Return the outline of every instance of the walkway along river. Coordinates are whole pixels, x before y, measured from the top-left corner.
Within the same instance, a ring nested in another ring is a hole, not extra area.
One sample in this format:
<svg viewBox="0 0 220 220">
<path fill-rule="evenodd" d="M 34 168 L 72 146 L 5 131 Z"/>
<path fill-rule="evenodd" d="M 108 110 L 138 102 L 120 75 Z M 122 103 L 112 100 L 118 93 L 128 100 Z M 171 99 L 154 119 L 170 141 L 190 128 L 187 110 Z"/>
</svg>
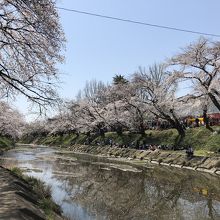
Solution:
<svg viewBox="0 0 220 220">
<path fill-rule="evenodd" d="M 220 177 L 206 173 L 201 173 L 190 170 L 183 170 L 170 167 L 165 167 L 155 166 L 151 164 L 144 166 L 133 165 L 129 163 L 116 162 L 111 159 L 75 153 L 67 154 L 54 148 L 38 146 L 32 147 L 20 147 L 9 151 L 4 154 L 1 161 L 1 165 L 8 168 L 13 167 L 19 167 L 27 174 L 38 178 L 42 180 L 51 187 L 53 200 L 62 207 L 63 215 L 70 219 L 79 220 L 108 219 L 113 220 L 126 219 L 149 220 L 167 220 L 176 219 L 191 220 L 220 219 Z"/>
</svg>

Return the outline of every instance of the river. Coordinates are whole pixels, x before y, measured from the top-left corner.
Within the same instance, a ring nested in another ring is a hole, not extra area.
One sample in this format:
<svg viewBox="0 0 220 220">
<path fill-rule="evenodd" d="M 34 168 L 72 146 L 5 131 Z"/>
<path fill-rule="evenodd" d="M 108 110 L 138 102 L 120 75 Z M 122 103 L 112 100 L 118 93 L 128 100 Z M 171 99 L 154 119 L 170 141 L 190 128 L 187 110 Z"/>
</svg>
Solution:
<svg viewBox="0 0 220 220">
<path fill-rule="evenodd" d="M 21 168 L 25 174 L 39 178 L 51 187 L 53 200 L 61 207 L 64 216 L 72 220 L 121 220 L 177 220 L 191 220 L 220 219 L 220 178 L 216 176 L 189 170 L 184 170 L 168 167 L 154 166 L 147 164 L 144 166 L 133 165 L 130 163 L 125 163 L 110 160 L 111 159 L 79 154 L 63 152 L 57 149 L 42 146 L 28 147 L 23 146 L 9 151 L 4 154 L 1 160 L 1 165 L 8 168 L 15 167 Z"/>
</svg>

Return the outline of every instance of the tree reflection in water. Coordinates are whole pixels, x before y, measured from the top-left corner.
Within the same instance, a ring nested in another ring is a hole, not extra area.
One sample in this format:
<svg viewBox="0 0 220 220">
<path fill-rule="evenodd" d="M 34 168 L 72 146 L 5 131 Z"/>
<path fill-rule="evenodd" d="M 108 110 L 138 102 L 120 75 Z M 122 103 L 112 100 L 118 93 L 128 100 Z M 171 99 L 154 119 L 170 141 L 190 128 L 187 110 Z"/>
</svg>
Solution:
<svg viewBox="0 0 220 220">
<path fill-rule="evenodd" d="M 157 166 L 146 168 L 124 164 L 112 164 L 106 159 L 93 157 L 89 157 L 84 155 L 75 155 L 76 159 L 64 155 L 58 156 L 50 150 L 45 149 L 39 150 L 29 149 L 25 155 L 23 152 L 9 152 L 5 154 L 8 157 L 3 164 L 14 162 L 16 157 L 17 161 L 17 166 L 26 167 L 32 170 L 30 174 L 43 180 L 52 187 L 54 198 L 61 206 L 65 215 L 75 220 L 105 219 L 114 220 L 126 219 L 139 220 L 180 220 L 207 220 L 205 219 L 215 220 L 220 219 L 220 178 L 216 176 L 211 175 L 188 170 L 184 170 L 167 167 Z M 42 172 L 36 172 L 36 168 L 42 170 Z M 33 154 L 28 154 L 29 150 Z"/>
<path fill-rule="evenodd" d="M 153 169 L 143 169 L 141 173 L 126 171 L 111 167 L 107 169 L 108 165 L 100 164 L 92 164 L 88 162 L 84 162 L 79 165 L 74 167 L 62 165 L 58 169 L 81 174 L 81 176 L 76 178 L 68 177 L 69 185 L 72 187 L 71 190 L 76 192 L 72 197 L 73 201 L 86 208 L 87 211 L 97 217 L 101 215 L 108 219 L 147 219 L 151 220 L 159 219 L 163 220 L 172 219 L 193 219 L 197 220 L 208 219 L 220 219 L 220 194 L 219 189 L 220 183 L 219 178 L 209 175 L 188 171 L 163 167 L 156 167 Z M 207 193 L 205 194 L 205 188 Z"/>
</svg>

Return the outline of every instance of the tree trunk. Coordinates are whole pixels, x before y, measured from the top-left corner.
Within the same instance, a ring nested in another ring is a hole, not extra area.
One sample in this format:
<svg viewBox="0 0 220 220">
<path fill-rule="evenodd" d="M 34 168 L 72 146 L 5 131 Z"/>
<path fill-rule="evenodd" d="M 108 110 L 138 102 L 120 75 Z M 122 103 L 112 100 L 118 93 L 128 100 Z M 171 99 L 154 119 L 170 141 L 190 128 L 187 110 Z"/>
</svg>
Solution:
<svg viewBox="0 0 220 220">
<path fill-rule="evenodd" d="M 174 114 L 173 110 L 170 110 L 171 113 L 173 117 L 173 119 L 170 117 L 169 116 L 170 120 L 171 126 L 172 124 L 175 129 L 176 127 L 176 131 L 177 129 L 179 135 L 175 142 L 174 150 L 177 149 L 178 149 L 179 145 L 182 141 L 185 136 L 185 131 L 182 125 L 179 121 L 175 114 Z"/>
<path fill-rule="evenodd" d="M 205 106 L 205 108 L 203 110 L 203 117 L 206 128 L 212 132 L 215 131 L 210 127 L 209 122 L 209 118 L 207 116 L 207 106 Z"/>
<path fill-rule="evenodd" d="M 185 131 L 183 127 L 180 123 L 176 123 L 176 128 L 180 137 L 180 139 L 178 143 L 177 144 L 181 143 L 182 140 L 185 136 Z"/>
<path fill-rule="evenodd" d="M 208 93 L 208 95 L 213 103 L 218 109 L 220 112 L 220 104 L 216 98 L 212 93 Z"/>
<path fill-rule="evenodd" d="M 139 133 L 142 135 L 146 134 L 145 133 L 145 128 L 143 123 L 140 123 L 139 129 Z"/>
<path fill-rule="evenodd" d="M 105 133 L 103 128 L 100 128 L 99 131 L 100 134 L 103 138 L 105 135 Z"/>
<path fill-rule="evenodd" d="M 122 135 L 122 127 L 120 126 L 116 128 L 116 132 L 119 136 Z"/>
</svg>

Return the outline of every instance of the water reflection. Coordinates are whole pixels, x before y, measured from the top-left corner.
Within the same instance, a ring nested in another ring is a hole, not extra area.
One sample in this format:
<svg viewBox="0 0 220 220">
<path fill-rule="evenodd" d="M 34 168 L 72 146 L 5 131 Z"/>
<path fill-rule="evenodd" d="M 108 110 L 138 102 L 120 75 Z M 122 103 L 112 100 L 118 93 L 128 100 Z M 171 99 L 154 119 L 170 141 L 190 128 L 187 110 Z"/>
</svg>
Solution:
<svg viewBox="0 0 220 220">
<path fill-rule="evenodd" d="M 31 149 L 23 151 L 12 151 L 5 153 L 3 163 L 4 166 L 11 166 L 11 159 L 15 159 L 12 164 L 23 168 L 27 174 L 40 178 L 52 187 L 52 195 L 56 203 L 60 205 L 63 211 L 64 215 L 74 220 L 107 219 L 113 220 L 118 219 L 136 219 L 140 220 L 145 219 L 150 220 L 191 219 L 195 220 L 212 219 L 220 219 L 220 178 L 206 174 L 183 170 L 156 166 L 152 169 L 136 167 L 124 164 L 120 165 L 105 161 L 107 159 L 99 159 L 82 155 L 76 155 L 73 157 L 56 154 L 54 149 L 41 148 L 39 149 Z"/>
</svg>

